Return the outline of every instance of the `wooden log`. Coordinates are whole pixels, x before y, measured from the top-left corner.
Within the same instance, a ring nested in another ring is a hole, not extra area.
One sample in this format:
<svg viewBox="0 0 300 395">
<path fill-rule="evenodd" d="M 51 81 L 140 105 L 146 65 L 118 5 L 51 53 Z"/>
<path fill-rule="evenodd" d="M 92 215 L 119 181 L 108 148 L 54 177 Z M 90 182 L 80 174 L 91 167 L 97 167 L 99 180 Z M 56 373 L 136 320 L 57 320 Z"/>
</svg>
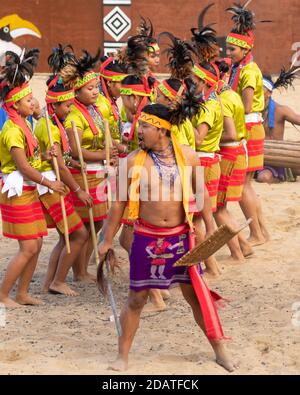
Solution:
<svg viewBox="0 0 300 395">
<path fill-rule="evenodd" d="M 266 140 L 264 145 L 265 147 L 264 157 L 264 161 L 265 165 L 288 168 L 300 168 L 300 142 L 287 141 L 271 140 Z"/>
</svg>

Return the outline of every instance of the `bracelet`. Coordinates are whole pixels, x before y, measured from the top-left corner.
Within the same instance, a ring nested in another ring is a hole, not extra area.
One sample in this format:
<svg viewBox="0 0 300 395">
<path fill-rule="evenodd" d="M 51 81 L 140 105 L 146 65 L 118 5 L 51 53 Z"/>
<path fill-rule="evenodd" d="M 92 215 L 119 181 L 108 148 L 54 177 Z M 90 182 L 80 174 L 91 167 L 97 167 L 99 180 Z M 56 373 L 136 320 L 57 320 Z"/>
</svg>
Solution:
<svg viewBox="0 0 300 395">
<path fill-rule="evenodd" d="M 80 191 L 81 187 L 79 185 L 78 188 L 75 188 L 77 189 L 72 192 L 74 193 L 78 193 L 76 192 Z"/>
<path fill-rule="evenodd" d="M 45 176 L 43 175 L 40 182 L 40 185 L 44 185 L 41 183 L 43 183 Z"/>
</svg>

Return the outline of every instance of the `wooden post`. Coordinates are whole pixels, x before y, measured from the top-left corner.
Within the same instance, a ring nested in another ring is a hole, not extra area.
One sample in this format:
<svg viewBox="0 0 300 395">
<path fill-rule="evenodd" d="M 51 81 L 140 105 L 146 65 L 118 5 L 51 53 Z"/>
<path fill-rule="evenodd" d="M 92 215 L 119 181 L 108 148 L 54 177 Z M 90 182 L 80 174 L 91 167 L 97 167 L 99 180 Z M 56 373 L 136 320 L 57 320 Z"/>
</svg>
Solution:
<svg viewBox="0 0 300 395">
<path fill-rule="evenodd" d="M 86 173 L 84 169 L 84 163 L 81 146 L 78 134 L 77 128 L 75 122 L 72 121 L 72 128 L 74 135 L 80 163 L 81 167 L 81 172 L 83 180 L 85 192 L 89 194 L 89 187 Z M 94 250 L 96 265 L 98 267 L 100 262 L 99 257 L 97 241 L 97 237 L 95 227 L 93 213 L 93 208 L 89 208 L 89 220 L 91 232 L 93 246 Z"/>
<path fill-rule="evenodd" d="M 64 230 L 64 235 L 67 253 L 70 254 L 71 250 L 70 249 L 69 232 L 67 218 L 65 205 L 64 196 L 60 195 L 60 201 L 63 218 Z M 45 113 L 46 117 L 46 122 L 49 140 L 51 148 L 53 145 L 53 140 L 50 123 L 49 120 L 49 115 L 47 109 Z M 61 181 L 57 159 L 58 158 L 54 157 L 52 159 L 55 173 L 57 181 Z"/>
<path fill-rule="evenodd" d="M 110 132 L 108 120 L 104 119 L 105 131 L 105 141 L 106 159 L 107 179 L 107 193 L 108 205 L 108 209 L 110 209 L 111 205 L 112 195 L 110 181 L 109 168 L 110 170 L 110 150 L 113 146 Z"/>
</svg>

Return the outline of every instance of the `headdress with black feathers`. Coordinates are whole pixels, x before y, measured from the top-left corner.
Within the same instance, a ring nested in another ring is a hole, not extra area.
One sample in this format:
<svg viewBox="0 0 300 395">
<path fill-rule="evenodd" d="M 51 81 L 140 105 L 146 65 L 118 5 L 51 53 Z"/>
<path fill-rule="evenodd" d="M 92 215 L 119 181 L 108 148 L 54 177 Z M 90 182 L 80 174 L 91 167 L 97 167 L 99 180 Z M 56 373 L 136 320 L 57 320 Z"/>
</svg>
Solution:
<svg viewBox="0 0 300 395">
<path fill-rule="evenodd" d="M 3 100 L 10 90 L 21 86 L 32 78 L 36 67 L 37 67 L 40 50 L 35 48 L 27 51 L 23 50 L 21 55 L 19 57 L 16 53 L 8 51 L 6 54 L 6 63 L 1 73 L 2 80 L 1 99 Z"/>
<path fill-rule="evenodd" d="M 271 78 L 272 77 L 264 77 L 264 78 L 269 80 L 273 85 L 273 90 L 281 88 L 289 89 L 288 88 L 293 86 L 293 81 L 300 76 L 296 74 L 300 71 L 300 66 L 297 67 L 293 66 L 288 70 L 287 70 L 283 67 L 278 78 L 274 83 Z"/>
<path fill-rule="evenodd" d="M 201 95 L 196 95 L 196 85 L 191 82 L 186 84 L 186 88 L 183 95 L 182 95 L 180 100 L 173 101 L 170 106 L 171 112 L 170 122 L 173 124 L 179 125 L 183 123 L 187 119 L 191 119 L 199 112 L 200 108 L 204 109 L 204 103 Z"/>
<path fill-rule="evenodd" d="M 148 37 L 149 40 L 153 39 L 154 34 L 154 30 L 153 25 L 150 19 L 149 18 L 145 19 L 144 17 L 140 16 L 140 23 L 137 29 L 137 34 L 141 36 Z"/>
<path fill-rule="evenodd" d="M 256 26 L 255 19 L 255 15 L 252 11 L 247 9 L 248 5 L 253 1 L 251 0 L 247 0 L 245 4 L 243 5 L 239 3 L 235 3 L 232 7 L 227 8 L 226 11 L 233 14 L 232 18 L 231 18 L 234 23 L 234 28 L 232 32 L 239 34 L 244 35 L 251 31 L 255 30 Z M 263 20 L 259 23 L 265 23 L 272 22 L 271 20 Z"/>
<path fill-rule="evenodd" d="M 99 49 L 97 53 L 94 57 L 87 51 L 83 49 L 83 55 L 78 59 L 74 57 L 70 58 L 66 65 L 60 72 L 63 82 L 66 87 L 73 88 L 76 83 L 78 79 L 82 79 L 88 71 L 92 71 L 100 60 L 101 50 Z"/>
<path fill-rule="evenodd" d="M 137 35 L 129 38 L 126 46 L 122 50 L 118 52 L 117 59 L 123 66 L 128 74 L 132 74 L 141 77 L 145 76 L 149 71 L 148 61 L 147 56 L 148 48 L 147 44 L 145 40 L 145 36 Z"/>
<path fill-rule="evenodd" d="M 206 61 L 210 61 L 219 55 L 219 47 L 217 41 L 216 30 L 211 27 L 216 23 L 207 24 L 209 25 L 204 25 L 204 18 L 207 12 L 214 4 L 213 2 L 206 7 L 202 10 L 198 18 L 198 28 L 192 28 L 191 31 L 193 35 L 191 40 L 196 54 L 201 62 Z"/>
<path fill-rule="evenodd" d="M 52 53 L 51 54 L 48 58 L 48 65 L 50 66 L 51 70 L 54 75 L 58 74 L 68 63 L 72 62 L 76 62 L 76 59 L 74 53 L 73 48 L 71 45 L 61 46 L 63 45 L 59 43 L 57 47 L 52 49 Z"/>
<path fill-rule="evenodd" d="M 175 78 L 180 80 L 184 80 L 186 78 L 190 75 L 193 64 L 192 51 L 193 49 L 190 44 L 176 37 L 172 34 L 168 32 L 164 32 L 159 35 L 159 43 L 164 36 L 170 39 L 170 43 L 168 48 L 164 51 L 167 55 L 169 63 L 166 65 L 169 67 L 171 74 L 171 78 Z"/>
</svg>

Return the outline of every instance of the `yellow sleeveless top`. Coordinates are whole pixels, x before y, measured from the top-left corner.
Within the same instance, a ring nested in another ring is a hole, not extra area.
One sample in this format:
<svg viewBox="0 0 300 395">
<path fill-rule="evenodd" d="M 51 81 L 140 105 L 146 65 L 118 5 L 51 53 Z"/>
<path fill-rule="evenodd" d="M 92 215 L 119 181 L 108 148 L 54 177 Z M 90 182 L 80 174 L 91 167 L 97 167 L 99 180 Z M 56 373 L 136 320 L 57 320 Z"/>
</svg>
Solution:
<svg viewBox="0 0 300 395">
<path fill-rule="evenodd" d="M 247 132 L 245 122 L 245 112 L 243 103 L 241 98 L 234 90 L 228 89 L 220 93 L 219 97 L 221 101 L 222 105 L 223 113 L 224 117 L 232 118 L 234 122 L 236 130 L 237 136 L 237 141 L 244 140 L 242 139 L 247 138 Z"/>
<path fill-rule="evenodd" d="M 3 174 L 9 174 L 14 171 L 18 170 L 16 165 L 12 157 L 11 152 L 11 148 L 19 148 L 24 149 L 27 153 L 27 145 L 25 136 L 21 128 L 9 119 L 5 123 L 0 134 L 0 154 L 1 170 Z M 38 149 L 35 154 L 33 158 L 28 159 L 28 161 L 32 167 L 39 171 L 40 171 L 41 167 L 41 161 L 39 149 Z M 26 120 L 27 125 L 31 128 L 31 124 Z"/>
<path fill-rule="evenodd" d="M 192 119 L 192 123 L 195 128 L 204 123 L 208 124 L 209 130 L 201 145 L 202 146 L 196 146 L 196 152 L 202 151 L 203 152 L 212 153 L 216 152 L 220 150 L 219 144 L 223 130 L 223 116 L 221 106 L 218 100 L 213 99 L 208 101 L 204 103 L 205 109 L 201 109 L 196 116 Z"/>
</svg>

